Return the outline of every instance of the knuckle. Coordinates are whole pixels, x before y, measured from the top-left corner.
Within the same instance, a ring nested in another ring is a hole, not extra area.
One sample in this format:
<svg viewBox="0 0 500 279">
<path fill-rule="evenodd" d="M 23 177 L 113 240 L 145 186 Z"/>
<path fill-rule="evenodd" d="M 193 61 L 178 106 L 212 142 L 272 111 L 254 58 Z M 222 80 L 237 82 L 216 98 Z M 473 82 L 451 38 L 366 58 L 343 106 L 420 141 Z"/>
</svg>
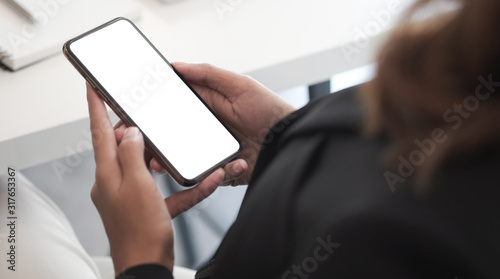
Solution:
<svg viewBox="0 0 500 279">
<path fill-rule="evenodd" d="M 119 152 L 122 153 L 123 153 L 123 150 L 128 150 L 134 148 L 138 143 L 139 142 L 135 140 L 128 137 L 125 137 L 122 141 L 118 147 Z"/>
<path fill-rule="evenodd" d="M 97 184 L 94 184 L 94 185 L 91 190 L 90 195 L 91 199 L 95 206 L 97 206 L 98 195 L 97 192 Z"/>
<path fill-rule="evenodd" d="M 215 68 L 212 64 L 208 63 L 202 63 L 199 65 L 203 68 L 204 68 L 208 70 L 214 69 Z"/>
</svg>

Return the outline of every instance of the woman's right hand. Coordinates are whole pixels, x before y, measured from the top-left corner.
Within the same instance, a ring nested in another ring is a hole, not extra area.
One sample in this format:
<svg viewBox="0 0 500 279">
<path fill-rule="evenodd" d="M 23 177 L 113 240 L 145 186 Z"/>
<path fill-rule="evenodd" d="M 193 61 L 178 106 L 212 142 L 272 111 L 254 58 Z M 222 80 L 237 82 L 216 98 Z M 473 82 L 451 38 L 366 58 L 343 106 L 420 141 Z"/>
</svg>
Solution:
<svg viewBox="0 0 500 279">
<path fill-rule="evenodd" d="M 250 77 L 225 70 L 206 64 L 173 63 L 173 66 L 214 111 L 218 117 L 222 120 L 241 142 L 243 146 L 243 150 L 238 160 L 228 163 L 224 168 L 226 174 L 225 185 L 243 185 L 248 184 L 262 144 L 270 128 L 280 120 L 296 109 L 270 90 Z M 164 171 L 159 163 L 153 159 L 149 167 L 158 172 Z"/>
</svg>

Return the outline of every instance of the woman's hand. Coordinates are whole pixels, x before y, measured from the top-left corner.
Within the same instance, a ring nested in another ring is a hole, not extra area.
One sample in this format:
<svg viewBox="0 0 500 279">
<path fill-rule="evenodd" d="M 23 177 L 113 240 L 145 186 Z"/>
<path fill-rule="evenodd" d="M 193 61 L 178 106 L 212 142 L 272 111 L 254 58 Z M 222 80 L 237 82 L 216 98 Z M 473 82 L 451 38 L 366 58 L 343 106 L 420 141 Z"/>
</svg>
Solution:
<svg viewBox="0 0 500 279">
<path fill-rule="evenodd" d="M 144 143 L 142 135 L 136 127 L 122 128 L 114 131 L 103 102 L 88 84 L 87 95 L 96 165 L 96 181 L 91 192 L 92 199 L 100 214 L 110 242 L 112 256 L 116 274 L 138 264 L 153 263 L 161 264 L 172 270 L 174 258 L 173 245 L 173 233 L 171 219 L 198 203 L 211 194 L 224 179 L 225 173 L 222 169 L 217 170 L 195 187 L 188 190 L 179 192 L 163 200 L 162 196 L 149 172 L 144 159 Z"/>
<path fill-rule="evenodd" d="M 262 144 L 270 128 L 281 119 L 296 109 L 274 93 L 250 77 L 225 70 L 206 64 L 173 63 L 174 67 L 214 111 L 229 128 L 242 142 L 243 150 L 240 159 L 227 164 L 224 168 L 226 175 L 224 185 L 241 185 L 248 184 Z M 153 159 L 150 164 L 151 169 L 161 173 L 162 168 L 158 162 Z"/>
</svg>

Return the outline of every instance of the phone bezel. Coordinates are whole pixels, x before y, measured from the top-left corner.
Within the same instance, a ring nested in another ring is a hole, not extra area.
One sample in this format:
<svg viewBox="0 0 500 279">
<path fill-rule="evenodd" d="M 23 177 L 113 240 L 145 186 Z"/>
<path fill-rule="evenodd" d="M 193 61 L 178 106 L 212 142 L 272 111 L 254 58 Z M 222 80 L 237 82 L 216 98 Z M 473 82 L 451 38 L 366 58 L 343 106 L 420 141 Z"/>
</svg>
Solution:
<svg viewBox="0 0 500 279">
<path fill-rule="evenodd" d="M 118 17 L 67 41 L 63 46 L 63 52 L 65 56 L 69 61 L 94 89 L 105 102 L 127 126 L 137 126 L 129 116 L 106 90 L 71 50 L 71 44 L 76 41 L 111 25 L 119 21 L 124 20 L 131 24 L 142 37 L 165 62 L 191 91 L 216 118 L 225 128 L 238 143 L 239 147 L 237 151 L 223 160 L 213 166 L 194 178 L 190 179 L 183 177 L 161 152 L 151 140 L 143 133 L 146 147 L 159 162 L 180 185 L 187 186 L 191 186 L 196 184 L 215 170 L 238 157 L 242 150 L 241 142 L 234 134 L 219 118 L 207 104 L 199 95 L 184 79 L 161 53 L 149 40 L 132 21 L 123 17 Z"/>
</svg>

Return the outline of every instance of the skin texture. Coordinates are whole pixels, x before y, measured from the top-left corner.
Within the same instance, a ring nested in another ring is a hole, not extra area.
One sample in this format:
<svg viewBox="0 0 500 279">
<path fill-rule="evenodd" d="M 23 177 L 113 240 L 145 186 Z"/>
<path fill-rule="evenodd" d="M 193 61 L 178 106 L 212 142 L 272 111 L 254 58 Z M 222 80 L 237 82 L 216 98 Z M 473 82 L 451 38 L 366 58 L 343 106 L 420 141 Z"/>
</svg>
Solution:
<svg viewBox="0 0 500 279">
<path fill-rule="evenodd" d="M 227 71 L 205 64 L 195 65 L 175 62 L 174 67 L 192 86 L 241 141 L 244 149 L 240 158 L 215 171 L 196 186 L 187 190 L 178 192 L 164 199 L 156 186 L 146 163 L 155 171 L 162 172 L 161 166 L 145 152 L 143 136 L 136 127 L 126 127 L 119 124 L 115 130 L 111 124 L 105 105 L 96 92 L 87 83 L 87 96 L 96 165 L 96 180 L 91 192 L 91 197 L 100 215 L 110 242 L 112 257 L 117 274 L 133 266 L 146 263 L 162 264 L 172 270 L 174 260 L 172 219 L 201 201 L 214 192 L 219 185 L 240 185 L 248 183 L 264 137 L 272 125 L 295 109 L 275 94 L 254 80 L 246 76 Z"/>
</svg>

